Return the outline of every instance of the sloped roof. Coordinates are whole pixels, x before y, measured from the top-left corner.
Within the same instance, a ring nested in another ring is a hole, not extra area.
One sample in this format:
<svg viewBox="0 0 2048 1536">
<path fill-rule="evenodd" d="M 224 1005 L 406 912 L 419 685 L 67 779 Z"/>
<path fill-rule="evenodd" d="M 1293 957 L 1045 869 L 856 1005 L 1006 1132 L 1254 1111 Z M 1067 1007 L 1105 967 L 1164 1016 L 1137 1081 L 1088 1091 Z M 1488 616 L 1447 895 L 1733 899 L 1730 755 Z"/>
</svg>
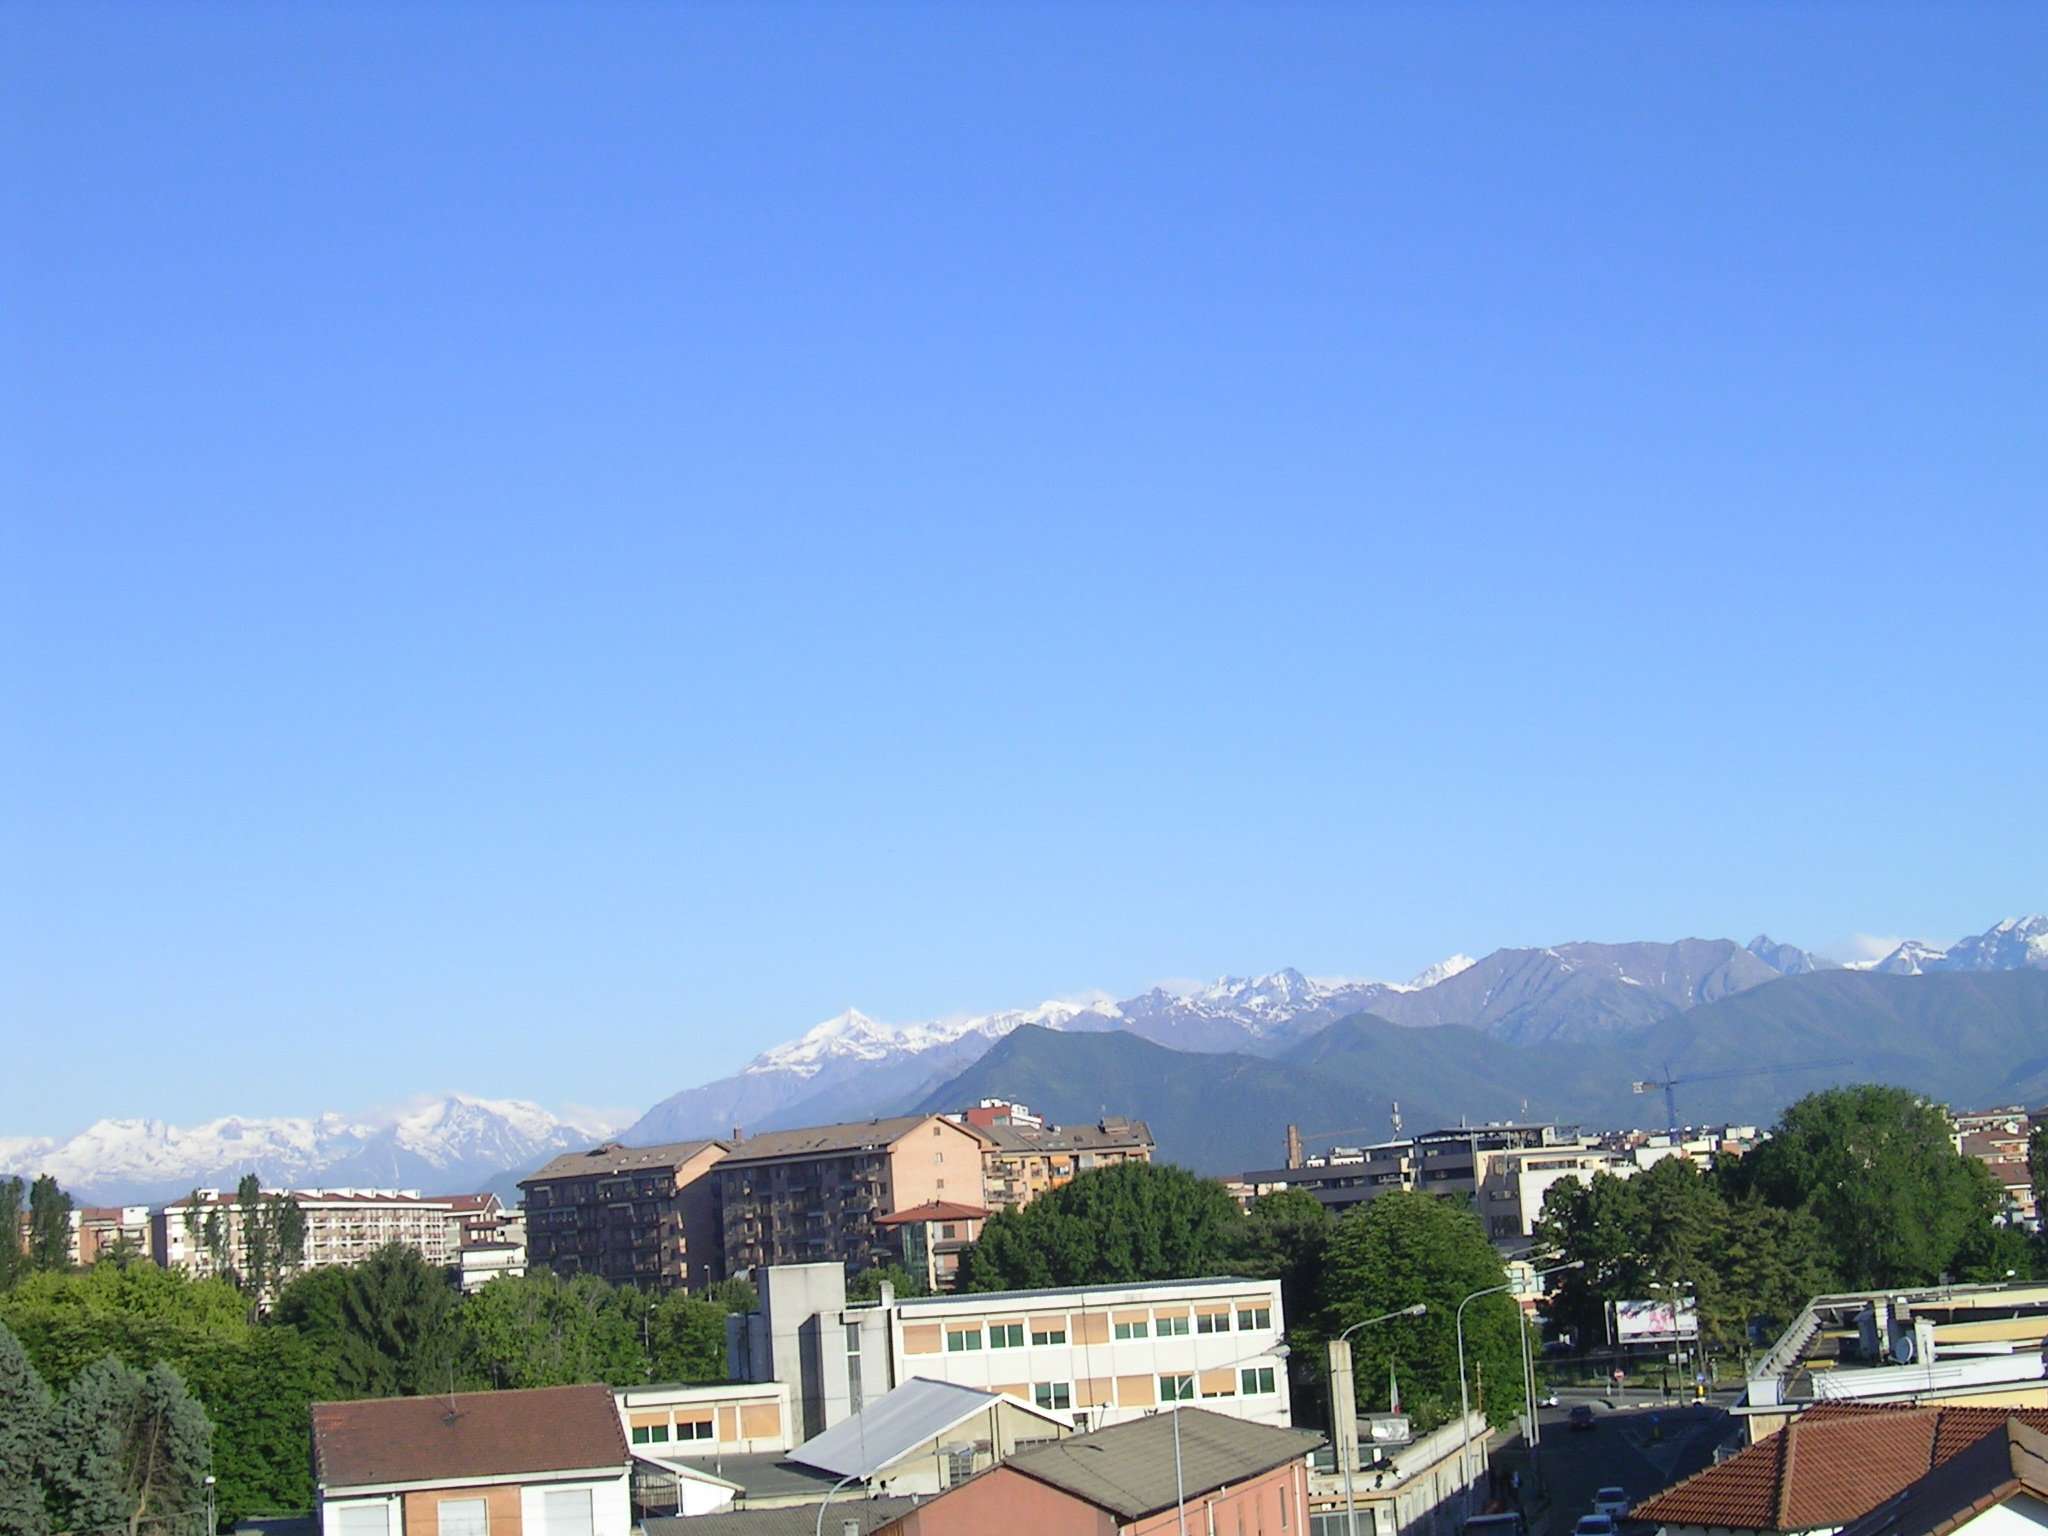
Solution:
<svg viewBox="0 0 2048 1536">
<path fill-rule="evenodd" d="M 976 1127 L 1001 1151 L 1023 1153 L 1044 1153 L 1146 1147 L 1154 1144 L 1148 1125 L 1143 1120 L 1124 1120 L 1112 1118 L 1098 1123 L 1039 1127 L 1007 1123 Z"/>
<path fill-rule="evenodd" d="M 1188 1499 L 1251 1478 L 1306 1455 L 1324 1441 L 1318 1434 L 1251 1423 L 1198 1408 L 1184 1408 L 1110 1426 L 1088 1434 L 1019 1452 L 1005 1464 L 1012 1470 L 1058 1488 L 1127 1522 L 1172 1507 L 1176 1502 L 1174 1433 L 1178 1421 L 1184 1491 Z"/>
<path fill-rule="evenodd" d="M 970 1387 L 915 1376 L 788 1453 L 789 1460 L 839 1476 L 870 1476 L 894 1463 L 910 1451 L 975 1416 L 1007 1403 L 1011 1408 L 1039 1417 L 1064 1430 L 1071 1424 L 1022 1401 Z"/>
<path fill-rule="evenodd" d="M 1928 1405 L 1828 1404 L 1815 1407 L 1766 1439 L 1644 1501 L 1631 1511 L 1631 1518 L 1668 1525 L 1727 1527 L 1742 1530 L 1792 1532 L 1849 1525 L 1899 1495 L 1935 1467 L 1941 1467 L 2005 1425 L 2005 1410 Z M 2048 1429 L 2048 1411 L 2032 1410 L 2019 1416 L 2035 1428 Z"/>
<path fill-rule="evenodd" d="M 2048 1500 L 2048 1435 L 2017 1417 L 2007 1417 L 2002 1428 L 1985 1435 L 1947 1461 L 1928 1472 L 1901 1495 L 1872 1511 L 1848 1530 L 1844 1536 L 1944 1536 L 1977 1515 L 2024 1491 Z"/>
<path fill-rule="evenodd" d="M 774 1509 L 729 1510 L 689 1517 L 648 1517 L 643 1523 L 648 1536 L 812 1536 L 817 1527 L 818 1504 L 806 1504 Z M 850 1497 L 844 1494 L 831 1501 L 824 1525 L 836 1536 L 850 1520 L 861 1533 L 870 1533 L 916 1506 L 920 1501 L 912 1496 Z"/>
<path fill-rule="evenodd" d="M 694 1158 L 706 1149 L 726 1145 L 714 1140 L 697 1140 L 638 1147 L 626 1147 L 613 1141 L 587 1150 L 561 1155 L 520 1181 L 521 1186 L 542 1180 L 659 1169 L 672 1170 Z"/>
<path fill-rule="evenodd" d="M 980 1206 L 937 1200 L 875 1218 L 875 1225 L 885 1227 L 920 1222 L 968 1221 L 986 1219 L 990 1214 L 989 1210 Z"/>
<path fill-rule="evenodd" d="M 733 1144 L 721 1167 L 732 1167 L 784 1158 L 885 1147 L 925 1122 L 939 1118 L 931 1115 L 916 1114 L 755 1134 Z M 955 1125 L 951 1128 L 974 1134 L 968 1127 Z"/>
<path fill-rule="evenodd" d="M 316 1403 L 310 1408 L 315 1481 L 334 1488 L 459 1478 L 512 1476 L 548 1471 L 629 1466 L 629 1451 L 611 1389 L 598 1384 L 439 1396 Z"/>
</svg>

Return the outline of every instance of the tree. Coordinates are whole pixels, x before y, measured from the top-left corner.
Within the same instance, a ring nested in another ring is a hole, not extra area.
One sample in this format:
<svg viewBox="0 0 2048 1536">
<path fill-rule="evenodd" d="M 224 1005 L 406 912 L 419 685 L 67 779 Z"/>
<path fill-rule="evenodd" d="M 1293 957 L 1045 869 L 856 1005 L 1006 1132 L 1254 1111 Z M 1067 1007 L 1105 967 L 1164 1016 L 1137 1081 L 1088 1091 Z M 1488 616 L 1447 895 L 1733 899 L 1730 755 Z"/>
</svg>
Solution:
<svg viewBox="0 0 2048 1536">
<path fill-rule="evenodd" d="M 722 1312 L 748 1313 L 758 1310 L 760 1305 L 757 1289 L 745 1278 L 731 1278 L 705 1287 L 700 1299 L 719 1307 Z"/>
<path fill-rule="evenodd" d="M 44 1488 L 44 1477 L 52 1412 L 51 1394 L 13 1333 L 0 1325 L 0 1530 L 15 1536 L 42 1536 L 49 1528 Z"/>
<path fill-rule="evenodd" d="M 252 1307 L 269 1297 L 303 1263 L 306 1226 L 304 1214 L 295 1199 L 283 1193 L 263 1194 L 257 1174 L 244 1174 L 237 1188 L 233 1278 L 252 1302 Z"/>
<path fill-rule="evenodd" d="M 647 1379 L 646 1340 L 651 1331 L 651 1310 L 637 1291 L 616 1291 L 599 1277 L 584 1275 L 566 1280 L 544 1269 L 521 1276 L 498 1276 L 463 1301 L 464 1331 L 469 1370 L 477 1380 L 494 1388 L 523 1388 L 591 1382 L 627 1385 Z M 722 1344 L 723 1315 L 717 1320 Z"/>
<path fill-rule="evenodd" d="M 727 1377 L 726 1362 L 725 1306 L 672 1291 L 653 1305 L 647 1320 L 646 1348 L 648 1380 L 692 1383 L 724 1381 Z"/>
<path fill-rule="evenodd" d="M 888 1264 L 859 1271 L 851 1278 L 847 1287 L 848 1302 L 873 1302 L 879 1300 L 881 1284 L 888 1282 L 898 1297 L 916 1297 L 931 1294 L 924 1275 L 914 1274 L 899 1264 Z"/>
<path fill-rule="evenodd" d="M 1332 1299 L 1321 1315 L 1321 1335 L 1332 1339 L 1350 1325 L 1421 1302 L 1429 1308 L 1422 1317 L 1395 1317 L 1352 1334 L 1354 1377 L 1360 1409 L 1382 1400 L 1390 1369 L 1399 1383 L 1403 1409 L 1426 1431 L 1454 1418 L 1460 1400 L 1456 1340 L 1457 1309 L 1468 1295 L 1507 1283 L 1504 1267 L 1470 1208 L 1415 1191 L 1392 1191 L 1350 1211 L 1334 1223 L 1326 1291 Z M 1473 1301 L 1464 1311 L 1465 1354 L 1475 1407 L 1481 1386 L 1489 1421 L 1505 1422 L 1522 1407 L 1521 1312 L 1505 1292 Z"/>
<path fill-rule="evenodd" d="M 132 1536 L 148 1521 L 198 1511 L 204 1504 L 203 1481 L 210 1471 L 212 1426 L 175 1368 L 159 1363 L 143 1374 L 111 1357 L 91 1366 L 72 1384 L 55 1416 L 51 1455 L 51 1480 L 70 1527 L 87 1533 L 124 1525 Z"/>
<path fill-rule="evenodd" d="M 1316 1316 L 1323 1306 L 1322 1288 L 1335 1222 L 1327 1207 L 1306 1190 L 1288 1189 L 1267 1194 L 1254 1201 L 1244 1221 L 1241 1250 L 1232 1270 L 1250 1277 L 1280 1279 L 1284 1314 L 1290 1319 L 1306 1322 Z"/>
<path fill-rule="evenodd" d="M 1955 1271 L 1967 1244 L 1981 1242 L 2000 1205 L 2000 1188 L 1982 1163 L 1957 1152 L 1946 1113 L 1907 1090 L 1876 1085 L 1860 1085 L 1812 1094 L 1789 1107 L 1770 1137 L 1743 1161 L 1742 1179 L 1767 1201 L 1783 1209 L 1806 1209 L 1817 1219 L 1842 1282 L 1855 1289 L 1886 1289 L 1935 1283 Z"/>
<path fill-rule="evenodd" d="M 1061 1285 L 1141 1282 L 1217 1273 L 1241 1247 L 1243 1218 L 1222 1185 L 1172 1165 L 1128 1162 L 1084 1173 L 1023 1207 L 1002 1210 L 988 1221 L 966 1261 L 965 1290 L 982 1291 Z"/>
<path fill-rule="evenodd" d="M 351 1396 L 374 1397 L 427 1394 L 449 1390 L 462 1341 L 457 1300 L 444 1271 L 428 1265 L 417 1251 L 394 1242 L 346 1271 L 337 1309 L 339 1328 L 335 1373 L 338 1386 Z"/>
<path fill-rule="evenodd" d="M 35 1180 L 30 1192 L 29 1263 L 34 1270 L 63 1270 L 70 1264 L 72 1199 L 60 1187 L 53 1176 L 44 1173 Z"/>
<path fill-rule="evenodd" d="M 25 1186 L 18 1176 L 0 1177 L 0 1292 L 11 1290 L 28 1268 L 27 1255 L 20 1240 Z"/>
</svg>

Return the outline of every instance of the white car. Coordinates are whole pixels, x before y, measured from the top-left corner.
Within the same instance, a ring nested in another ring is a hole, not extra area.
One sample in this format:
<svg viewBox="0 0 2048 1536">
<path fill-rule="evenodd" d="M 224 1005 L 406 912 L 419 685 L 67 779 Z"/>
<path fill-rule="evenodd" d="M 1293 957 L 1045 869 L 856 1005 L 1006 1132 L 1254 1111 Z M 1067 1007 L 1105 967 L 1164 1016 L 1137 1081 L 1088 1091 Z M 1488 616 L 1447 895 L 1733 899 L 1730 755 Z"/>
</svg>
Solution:
<svg viewBox="0 0 2048 1536">
<path fill-rule="evenodd" d="M 1597 1490 L 1593 1500 L 1593 1512 L 1597 1515 L 1604 1515 L 1618 1521 L 1624 1518 L 1632 1502 L 1625 1490 L 1618 1486 L 1604 1486 Z"/>
<path fill-rule="evenodd" d="M 1573 1536 L 1616 1536 L 1616 1525 L 1612 1516 L 1605 1514 L 1590 1514 L 1579 1518 L 1574 1529 Z"/>
</svg>

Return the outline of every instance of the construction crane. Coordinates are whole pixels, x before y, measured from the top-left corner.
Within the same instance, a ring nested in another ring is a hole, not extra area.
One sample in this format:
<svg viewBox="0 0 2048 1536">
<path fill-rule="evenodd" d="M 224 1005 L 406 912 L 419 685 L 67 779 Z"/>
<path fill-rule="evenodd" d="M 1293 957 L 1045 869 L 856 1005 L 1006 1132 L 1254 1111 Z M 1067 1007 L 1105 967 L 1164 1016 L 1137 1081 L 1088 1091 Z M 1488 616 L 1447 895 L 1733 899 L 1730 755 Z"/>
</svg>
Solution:
<svg viewBox="0 0 2048 1536">
<path fill-rule="evenodd" d="M 1369 1136 L 1373 1134 L 1373 1127 L 1354 1127 L 1303 1134 L 1295 1124 L 1286 1126 L 1286 1166 L 1292 1168 L 1302 1166 L 1307 1144 L 1349 1136 Z M 1396 1140 L 1400 1135 L 1401 1124 L 1398 1101 L 1393 1104 L 1392 1121 Z"/>
<path fill-rule="evenodd" d="M 1676 1106 L 1675 1089 L 1679 1086 L 1795 1071 L 1851 1065 L 1854 1058 L 1832 1058 L 1728 1070 L 1675 1077 L 1668 1075 L 1662 1079 L 1639 1080 L 1632 1083 L 1632 1091 L 1639 1095 L 1661 1090 L 1665 1099 L 1669 1129 L 1675 1136 L 1681 1129 Z"/>
</svg>

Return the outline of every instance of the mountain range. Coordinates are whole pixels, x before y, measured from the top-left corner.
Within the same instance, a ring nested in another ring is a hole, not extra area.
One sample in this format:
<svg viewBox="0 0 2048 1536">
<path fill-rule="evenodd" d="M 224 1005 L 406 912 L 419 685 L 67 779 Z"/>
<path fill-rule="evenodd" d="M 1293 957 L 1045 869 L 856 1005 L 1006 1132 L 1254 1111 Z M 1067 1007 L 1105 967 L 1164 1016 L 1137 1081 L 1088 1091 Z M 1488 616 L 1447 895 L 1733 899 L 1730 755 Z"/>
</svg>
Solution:
<svg viewBox="0 0 2048 1536">
<path fill-rule="evenodd" d="M 198 1187 L 232 1188 L 247 1172 L 256 1172 L 267 1187 L 419 1188 L 428 1193 L 466 1192 L 495 1187 L 504 1195 L 508 1179 L 561 1152 L 589 1145 L 613 1129 L 605 1124 L 568 1124 L 534 1103 L 450 1094 L 419 1100 L 392 1114 L 257 1118 L 227 1117 L 184 1128 L 153 1119 L 105 1119 L 62 1139 L 0 1137 L 0 1170 L 28 1176 L 46 1172 L 84 1203 L 162 1202 Z"/>
</svg>

